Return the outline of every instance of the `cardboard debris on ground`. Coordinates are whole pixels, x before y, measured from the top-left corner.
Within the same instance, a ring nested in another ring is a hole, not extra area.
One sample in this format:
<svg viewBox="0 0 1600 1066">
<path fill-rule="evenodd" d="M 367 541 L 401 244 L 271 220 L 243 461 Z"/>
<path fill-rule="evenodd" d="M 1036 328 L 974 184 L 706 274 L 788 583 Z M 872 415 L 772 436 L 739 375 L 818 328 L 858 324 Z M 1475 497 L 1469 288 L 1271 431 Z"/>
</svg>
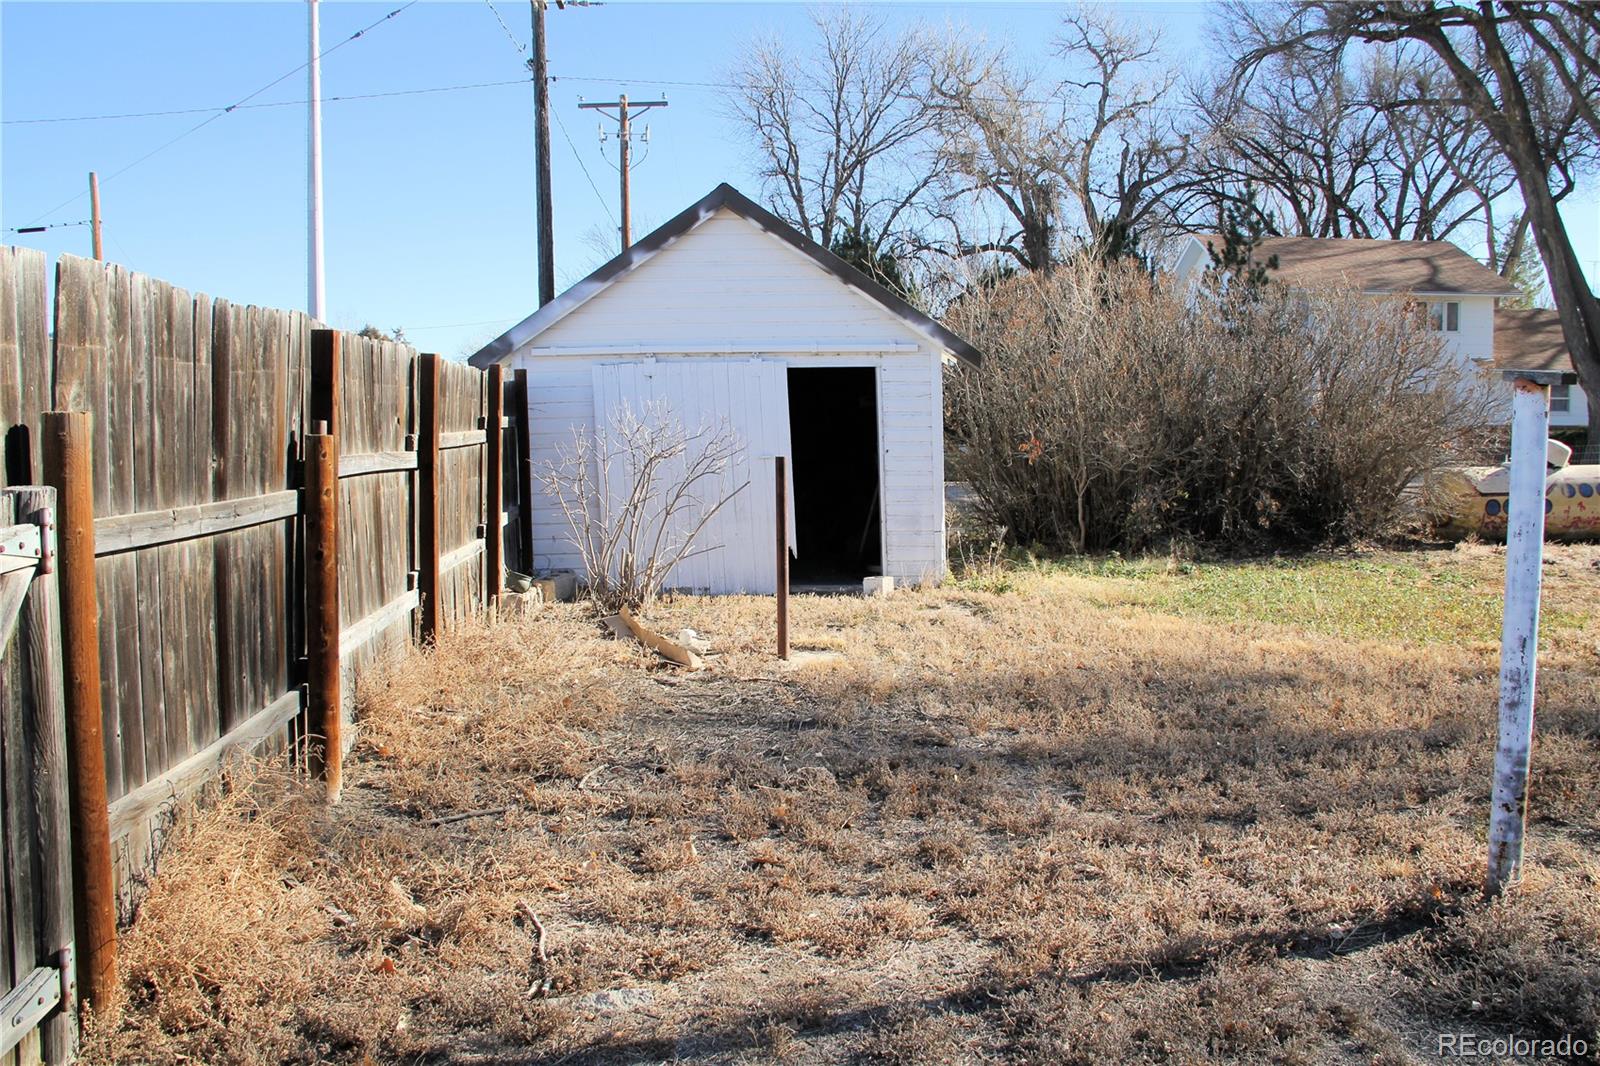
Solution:
<svg viewBox="0 0 1600 1066">
<path fill-rule="evenodd" d="M 653 650 L 667 660 L 691 670 L 702 670 L 705 662 L 696 651 L 649 629 L 637 620 L 629 608 L 623 606 L 617 615 L 607 616 L 600 621 L 619 638 L 628 637 L 637 640 Z M 701 644 L 709 649 L 709 644 L 701 640 Z"/>
</svg>

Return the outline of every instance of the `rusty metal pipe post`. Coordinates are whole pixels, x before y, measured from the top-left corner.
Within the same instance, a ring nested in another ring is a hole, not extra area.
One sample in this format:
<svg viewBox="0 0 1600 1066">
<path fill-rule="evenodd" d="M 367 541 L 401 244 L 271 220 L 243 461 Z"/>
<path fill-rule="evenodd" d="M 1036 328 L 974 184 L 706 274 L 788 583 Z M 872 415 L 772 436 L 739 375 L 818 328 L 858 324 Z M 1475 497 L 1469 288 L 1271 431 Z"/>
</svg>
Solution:
<svg viewBox="0 0 1600 1066">
<path fill-rule="evenodd" d="M 77 968 L 82 998 L 102 1013 L 110 1009 L 117 996 L 117 912 L 111 851 L 103 725 L 92 484 L 93 418 L 89 412 L 43 412 L 42 417 L 44 479 L 56 491 L 57 555 L 63 664 Z"/>
<path fill-rule="evenodd" d="M 494 363 L 487 371 L 487 403 L 484 494 L 486 515 L 484 577 L 484 608 L 492 616 L 499 606 L 504 584 L 504 402 L 505 392 L 503 366 Z"/>
<path fill-rule="evenodd" d="M 419 639 L 424 646 L 434 643 L 443 629 L 441 560 L 439 543 L 440 521 L 439 474 L 441 462 L 441 427 L 440 414 L 441 360 L 437 354 L 425 353 L 420 356 L 419 391 L 420 395 L 417 494 L 420 610 Z"/>
<path fill-rule="evenodd" d="M 305 498 L 306 553 L 305 570 L 309 750 L 309 770 L 323 778 L 328 803 L 337 803 L 342 785 L 342 744 L 338 562 L 338 437 L 325 432 L 316 432 L 306 437 Z"/>
<path fill-rule="evenodd" d="M 775 583 L 776 601 L 777 655 L 784 661 L 790 658 L 789 609 L 790 577 L 787 508 L 786 456 L 775 456 L 775 487 L 776 569 Z"/>
</svg>

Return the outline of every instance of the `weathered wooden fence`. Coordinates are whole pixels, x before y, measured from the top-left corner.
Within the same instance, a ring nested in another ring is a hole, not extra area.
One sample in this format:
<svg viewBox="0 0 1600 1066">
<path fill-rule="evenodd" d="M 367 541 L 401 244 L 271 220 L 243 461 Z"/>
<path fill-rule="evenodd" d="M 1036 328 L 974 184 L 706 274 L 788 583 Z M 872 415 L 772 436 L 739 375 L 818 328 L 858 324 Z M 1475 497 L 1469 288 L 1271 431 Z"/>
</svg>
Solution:
<svg viewBox="0 0 1600 1066">
<path fill-rule="evenodd" d="M 0 1062 L 64 1061 L 72 1054 L 75 965 L 73 957 L 73 898 L 70 864 L 69 805 L 56 580 L 51 562 L 54 554 L 54 494 L 49 488 L 18 488 L 0 493 L 0 770 L 3 817 L 0 822 L 0 997 Z"/>
<path fill-rule="evenodd" d="M 63 255 L 57 266 L 54 337 L 45 329 L 46 262 L 37 252 L 0 248 L 0 419 L 7 485 L 37 484 L 42 479 L 41 413 L 53 409 L 92 414 L 93 587 L 98 621 L 100 739 L 118 910 L 128 920 L 181 801 L 214 776 L 229 752 L 253 748 L 336 765 L 349 740 L 356 681 L 374 664 L 497 600 L 507 553 L 520 559 L 522 506 L 504 501 L 527 481 L 519 443 L 528 430 L 504 419 L 506 388 L 498 369 L 487 373 L 417 353 L 407 345 L 321 330 L 302 313 L 231 304 L 111 265 Z M 328 595 L 308 603 L 308 535 L 331 531 L 337 543 L 333 618 L 323 617 Z M 337 497 L 321 512 L 306 490 L 308 442 L 336 457 Z M 321 637 L 336 633 L 337 661 L 320 681 L 315 666 Z M 7 734 L 4 795 L 27 784 L 11 762 Z M 317 720 L 318 697 L 331 699 L 338 721 Z M 324 736 L 344 738 L 325 757 L 318 750 Z"/>
</svg>

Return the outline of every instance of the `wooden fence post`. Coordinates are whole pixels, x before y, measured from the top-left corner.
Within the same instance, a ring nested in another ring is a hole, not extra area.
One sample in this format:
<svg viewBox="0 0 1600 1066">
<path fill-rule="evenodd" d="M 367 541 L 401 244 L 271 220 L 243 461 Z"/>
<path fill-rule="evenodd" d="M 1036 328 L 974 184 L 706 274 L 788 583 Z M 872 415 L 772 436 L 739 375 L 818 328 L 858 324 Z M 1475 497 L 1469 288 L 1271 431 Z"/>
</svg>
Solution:
<svg viewBox="0 0 1600 1066">
<path fill-rule="evenodd" d="M 498 607 L 503 586 L 504 438 L 504 394 L 503 365 L 496 363 L 489 367 L 487 376 L 488 406 L 487 417 L 485 502 L 486 516 L 484 588 L 484 605 L 487 611 Z"/>
<path fill-rule="evenodd" d="M 418 469 L 416 511 L 418 523 L 419 618 L 419 639 L 423 645 L 434 643 L 442 629 L 440 531 L 440 504 L 438 486 L 441 434 L 440 389 L 441 379 L 440 356 L 426 352 L 420 356 Z"/>
<path fill-rule="evenodd" d="M 518 507 L 519 551 L 521 569 L 531 575 L 535 568 L 533 560 L 533 462 L 531 454 L 531 417 L 529 403 L 527 369 L 516 369 L 513 375 L 513 402 L 515 406 L 512 416 L 516 429 L 517 471 L 518 475 L 517 494 Z"/>
<path fill-rule="evenodd" d="M 306 541 L 305 553 L 308 759 L 310 770 L 323 778 L 328 803 L 337 802 L 342 785 L 342 720 L 338 551 L 340 416 L 342 401 L 342 337 L 336 330 L 312 330 L 310 419 L 313 430 L 306 438 L 304 497 Z"/>
<path fill-rule="evenodd" d="M 790 654 L 789 627 L 789 589 L 790 579 L 787 516 L 786 457 L 780 455 L 775 457 L 776 545 L 776 570 L 777 654 L 780 659 L 787 660 Z"/>
<path fill-rule="evenodd" d="M 63 971 L 61 1008 L 40 1023 L 44 1062 L 65 1063 L 74 1058 L 76 1038 L 76 983 L 72 944 L 74 936 L 70 810 L 57 582 L 51 559 L 55 537 L 55 491 L 47 487 L 26 487 L 8 490 L 14 501 L 17 520 L 39 523 L 44 554 L 22 608 L 20 651 L 26 660 L 32 691 L 25 702 L 28 719 L 23 732 L 32 740 L 31 790 L 34 798 L 33 839 L 41 870 L 37 954 L 52 961 Z"/>
<path fill-rule="evenodd" d="M 56 490 L 58 539 L 57 564 L 61 610 L 62 651 L 65 676 L 65 708 L 77 967 L 82 997 L 100 1011 L 108 1010 L 117 996 L 117 950 L 116 905 L 111 854 L 103 728 L 92 484 L 93 416 L 86 412 L 44 412 L 42 418 L 45 481 Z"/>
<path fill-rule="evenodd" d="M 1523 853 L 1536 675 L 1539 607 L 1541 589 L 1550 386 L 1572 378 L 1560 372 L 1505 371 L 1504 376 L 1512 385 L 1512 448 L 1507 509 L 1507 545 L 1499 701 L 1499 724 L 1489 825 L 1486 893 L 1496 894 L 1519 876 Z"/>
</svg>

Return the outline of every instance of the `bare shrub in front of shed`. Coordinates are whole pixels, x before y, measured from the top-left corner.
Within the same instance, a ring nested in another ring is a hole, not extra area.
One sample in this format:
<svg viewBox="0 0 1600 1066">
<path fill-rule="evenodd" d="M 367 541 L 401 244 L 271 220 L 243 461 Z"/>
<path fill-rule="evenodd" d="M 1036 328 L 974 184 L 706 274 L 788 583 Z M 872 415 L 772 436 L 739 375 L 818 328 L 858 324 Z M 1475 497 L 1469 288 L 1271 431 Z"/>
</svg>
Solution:
<svg viewBox="0 0 1600 1066">
<path fill-rule="evenodd" d="M 637 409 L 623 403 L 600 428 L 575 427 L 571 443 L 557 448 L 557 458 L 543 463 L 535 475 L 545 493 L 554 500 L 568 527 L 568 534 L 584 565 L 588 596 L 604 611 L 638 607 L 658 595 L 666 578 L 680 562 L 720 547 L 699 542 L 710 520 L 749 483 L 733 484 L 729 473 L 744 444 L 725 422 L 689 429 L 662 404 L 651 401 Z"/>
<path fill-rule="evenodd" d="M 1424 319 L 1402 304 L 1344 291 L 1294 292 L 1280 285 L 1203 291 L 1195 301 L 1130 263 L 1104 263 L 1084 256 L 1052 272 L 971 285 L 949 310 L 945 322 L 985 353 L 984 364 L 952 371 L 945 390 L 952 476 L 971 485 L 982 521 L 1010 529 L 1018 542 L 1062 549 L 1143 551 L 1189 541 L 1229 550 L 1311 546 L 1367 538 L 1387 530 L 1404 511 L 1407 486 L 1472 445 L 1490 419 L 1484 385 L 1456 361 Z"/>
</svg>

